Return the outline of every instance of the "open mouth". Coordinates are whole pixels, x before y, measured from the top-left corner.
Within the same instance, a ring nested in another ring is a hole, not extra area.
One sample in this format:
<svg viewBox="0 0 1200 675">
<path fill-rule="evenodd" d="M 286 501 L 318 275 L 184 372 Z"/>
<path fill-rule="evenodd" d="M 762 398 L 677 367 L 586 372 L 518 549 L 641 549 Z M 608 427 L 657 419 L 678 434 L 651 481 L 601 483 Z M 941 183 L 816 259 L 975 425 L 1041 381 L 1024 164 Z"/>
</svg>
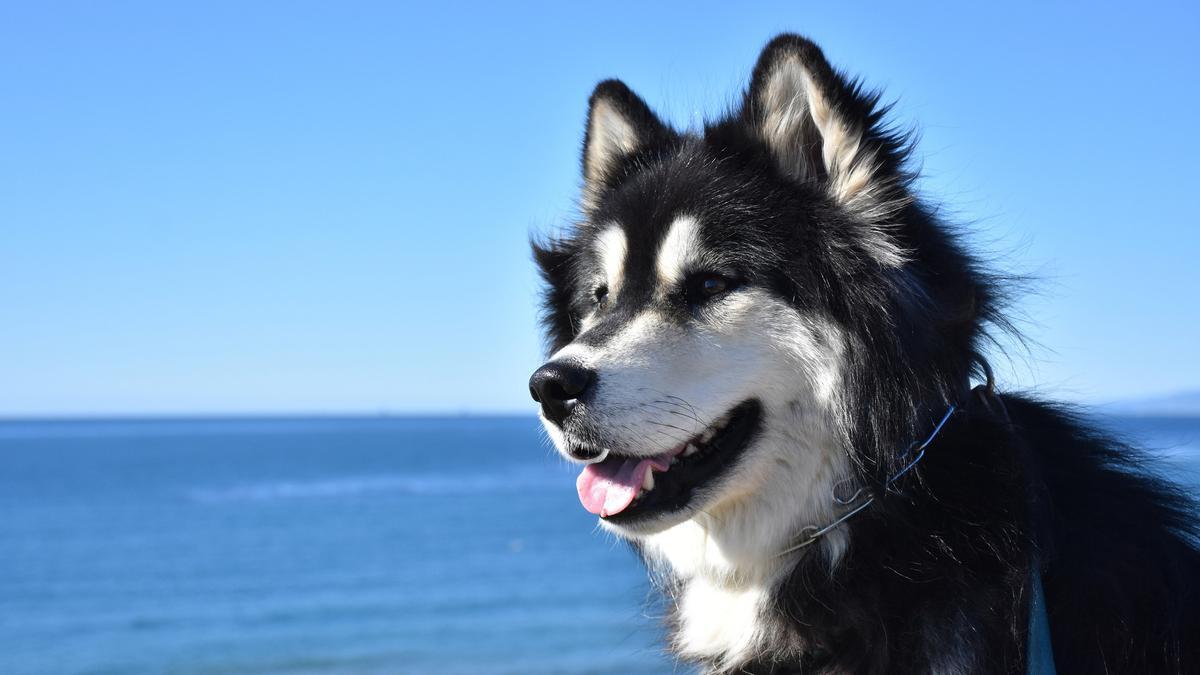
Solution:
<svg viewBox="0 0 1200 675">
<path fill-rule="evenodd" d="M 751 442 L 758 429 L 761 407 L 757 401 L 749 400 L 738 405 L 699 434 L 667 452 L 649 457 L 629 457 L 610 454 L 602 461 L 587 465 L 576 480 L 581 503 L 588 511 L 616 524 L 628 523 L 645 517 L 686 507 L 697 490 L 714 481 Z"/>
</svg>

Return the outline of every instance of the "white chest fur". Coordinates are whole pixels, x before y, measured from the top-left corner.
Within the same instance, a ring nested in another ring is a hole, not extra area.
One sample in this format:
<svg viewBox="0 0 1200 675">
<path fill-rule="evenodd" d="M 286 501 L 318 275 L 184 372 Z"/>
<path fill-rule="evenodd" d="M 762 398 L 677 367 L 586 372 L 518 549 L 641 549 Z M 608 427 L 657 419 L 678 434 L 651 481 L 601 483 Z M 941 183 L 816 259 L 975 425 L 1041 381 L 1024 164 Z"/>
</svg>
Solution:
<svg viewBox="0 0 1200 675">
<path fill-rule="evenodd" d="M 754 654 L 758 645 L 764 640 L 762 614 L 767 593 L 765 589 L 753 586 L 737 588 L 724 588 L 700 576 L 689 581 L 677 601 L 679 628 L 674 638 L 676 648 L 681 656 L 690 659 L 714 659 L 733 665 L 744 662 Z"/>
<path fill-rule="evenodd" d="M 649 559 L 655 563 L 659 573 L 674 580 L 676 613 L 676 631 L 672 638 L 674 651 L 684 659 L 716 662 L 722 669 L 740 664 L 753 657 L 769 638 L 764 617 L 768 609 L 770 581 L 774 576 L 774 565 L 739 565 L 729 558 L 729 546 L 721 546 L 721 540 L 712 536 L 712 518 L 701 516 L 706 525 L 691 520 L 644 540 Z"/>
</svg>

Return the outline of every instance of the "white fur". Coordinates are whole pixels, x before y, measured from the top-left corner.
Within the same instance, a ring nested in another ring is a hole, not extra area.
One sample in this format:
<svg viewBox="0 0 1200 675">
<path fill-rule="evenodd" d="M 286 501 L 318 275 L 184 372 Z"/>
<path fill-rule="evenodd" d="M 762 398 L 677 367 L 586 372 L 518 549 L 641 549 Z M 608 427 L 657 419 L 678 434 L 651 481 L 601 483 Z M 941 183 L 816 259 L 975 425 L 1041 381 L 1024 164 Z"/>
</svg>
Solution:
<svg viewBox="0 0 1200 675">
<path fill-rule="evenodd" d="M 595 239 L 595 254 L 600 263 L 602 278 L 595 283 L 603 282 L 608 288 L 608 302 L 615 302 L 621 288 L 627 254 L 627 238 L 622 227 L 617 223 L 605 225 Z M 594 323 L 595 311 L 585 314 L 581 319 L 581 332 L 586 332 Z"/>
<path fill-rule="evenodd" d="M 715 659 L 731 665 L 746 662 L 758 644 L 766 638 L 760 617 L 768 597 L 768 589 L 755 585 L 727 587 L 716 584 L 708 577 L 697 577 L 690 580 L 676 600 L 682 620 L 679 631 L 674 638 L 674 646 L 682 656 L 695 659 Z"/>
<path fill-rule="evenodd" d="M 660 287 L 666 289 L 674 288 L 692 267 L 698 265 L 701 252 L 697 221 L 693 217 L 684 215 L 674 219 L 660 245 L 656 261 L 656 269 Z"/>
<path fill-rule="evenodd" d="M 649 559 L 681 584 L 678 606 L 680 629 L 675 642 L 682 657 L 717 660 L 723 669 L 744 662 L 769 635 L 765 623 L 759 621 L 766 596 L 794 556 L 779 556 L 803 526 L 828 522 L 834 517 L 833 487 L 849 473 L 847 446 L 837 428 L 838 392 L 841 384 L 842 342 L 837 330 L 825 322 L 807 321 L 780 300 L 753 297 L 748 301 L 761 307 L 753 313 L 762 323 L 747 339 L 764 340 L 776 355 L 767 366 L 787 375 L 763 378 L 758 395 L 765 408 L 765 427 L 761 437 L 732 475 L 715 489 L 710 504 L 684 522 L 657 533 L 639 535 Z M 836 530 L 808 553 L 839 559 L 844 550 L 845 537 Z"/>
<path fill-rule="evenodd" d="M 569 345 L 552 358 L 576 358 L 602 375 L 585 412 L 588 424 L 602 431 L 621 454 L 648 456 L 664 452 L 697 433 L 745 399 L 756 398 L 763 404 L 763 428 L 756 442 L 724 478 L 695 498 L 690 510 L 629 529 L 600 520 L 604 529 L 642 542 L 650 564 L 676 588 L 680 626 L 676 645 L 684 657 L 714 659 L 731 667 L 746 660 L 767 636 L 763 599 L 788 561 L 799 555 L 816 554 L 838 559 L 846 542 L 836 531 L 809 550 L 780 557 L 803 526 L 829 522 L 834 515 L 833 487 L 849 473 L 847 445 L 839 426 L 845 339 L 829 320 L 801 315 L 792 306 L 762 288 L 745 287 L 716 302 L 697 325 L 682 325 L 649 308 L 602 346 Z"/>
<path fill-rule="evenodd" d="M 597 252 L 604 272 L 610 300 L 614 300 L 619 292 L 624 272 L 624 265 L 627 253 L 627 243 L 626 236 L 622 228 L 615 223 L 606 227 L 596 239 Z"/>
</svg>

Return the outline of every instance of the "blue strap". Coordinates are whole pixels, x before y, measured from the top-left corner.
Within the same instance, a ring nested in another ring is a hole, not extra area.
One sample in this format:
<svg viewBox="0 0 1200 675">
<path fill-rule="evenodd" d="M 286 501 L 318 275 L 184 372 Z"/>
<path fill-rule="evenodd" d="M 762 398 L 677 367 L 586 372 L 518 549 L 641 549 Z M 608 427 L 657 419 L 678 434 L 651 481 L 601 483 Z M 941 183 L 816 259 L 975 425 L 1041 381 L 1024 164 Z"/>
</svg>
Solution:
<svg viewBox="0 0 1200 675">
<path fill-rule="evenodd" d="M 1027 674 L 1032 675 L 1055 675 L 1056 671 L 1054 661 L 1049 624 L 1039 565 L 1036 558 L 1031 566 L 1030 581 L 1030 612 L 1027 641 Z"/>
</svg>

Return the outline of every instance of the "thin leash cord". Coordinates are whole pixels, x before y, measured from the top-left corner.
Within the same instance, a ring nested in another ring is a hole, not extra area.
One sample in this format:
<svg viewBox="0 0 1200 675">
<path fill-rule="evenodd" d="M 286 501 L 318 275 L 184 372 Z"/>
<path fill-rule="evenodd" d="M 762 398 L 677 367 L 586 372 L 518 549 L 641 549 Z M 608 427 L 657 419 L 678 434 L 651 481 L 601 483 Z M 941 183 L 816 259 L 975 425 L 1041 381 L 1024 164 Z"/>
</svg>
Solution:
<svg viewBox="0 0 1200 675">
<path fill-rule="evenodd" d="M 823 527 L 810 525 L 800 529 L 800 541 L 775 555 L 779 557 L 802 549 L 814 543 L 823 536 L 863 511 L 875 502 L 877 496 L 869 495 L 866 499 Z M 905 453 L 904 457 L 917 453 L 904 467 L 886 481 L 884 487 L 885 491 L 916 466 L 925 455 L 926 448 L 934 441 L 949 420 L 958 409 L 956 405 L 951 404 L 943 416 L 926 439 L 917 445 L 911 446 Z M 842 506 L 852 506 L 862 495 L 865 488 L 861 488 L 848 498 L 843 499 L 836 496 L 836 487 L 833 501 Z"/>
</svg>

